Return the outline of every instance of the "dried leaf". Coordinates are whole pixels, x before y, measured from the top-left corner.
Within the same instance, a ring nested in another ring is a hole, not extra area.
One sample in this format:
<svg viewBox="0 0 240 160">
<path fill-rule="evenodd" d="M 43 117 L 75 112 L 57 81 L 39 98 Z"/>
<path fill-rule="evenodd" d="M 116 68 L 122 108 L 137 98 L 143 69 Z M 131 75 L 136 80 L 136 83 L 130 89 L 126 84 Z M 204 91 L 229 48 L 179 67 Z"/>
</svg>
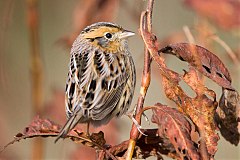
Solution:
<svg viewBox="0 0 240 160">
<path fill-rule="evenodd" d="M 40 119 L 38 115 L 37 117 L 34 118 L 34 119 L 28 127 L 26 127 L 22 133 L 18 133 L 14 136 L 14 140 L 13 140 L 6 145 L 4 147 L 0 152 L 0 153 L 6 148 L 10 145 L 16 143 L 14 142 L 19 142 L 20 140 L 29 138 L 40 137 L 57 136 L 58 134 L 59 129 L 60 131 L 60 125 L 56 124 L 53 122 L 49 120 L 45 119 Z"/>
<path fill-rule="evenodd" d="M 154 156 L 158 158 L 156 159 L 163 159 L 162 154 L 166 155 L 172 158 L 174 158 L 178 157 L 173 146 L 168 140 L 164 141 L 157 133 L 158 130 L 156 129 L 147 129 L 149 130 L 144 130 L 144 133 L 149 136 L 141 136 L 141 138 L 137 141 L 134 154 L 134 158 L 141 159 L 145 159 L 151 156 Z"/>
<path fill-rule="evenodd" d="M 141 30 L 145 32 L 141 32 L 141 35 L 144 41 L 144 42 L 148 49 L 153 59 L 157 64 L 159 66 L 160 72 L 164 77 L 174 82 L 174 83 L 178 83 L 180 80 L 179 74 L 167 68 L 165 62 L 164 64 L 164 60 L 160 55 L 159 57 L 159 53 L 161 50 L 159 52 L 159 41 L 158 43 L 157 38 L 154 34 L 147 32 L 149 31 L 144 31 L 142 28 Z"/>
<path fill-rule="evenodd" d="M 23 133 L 20 133 L 16 134 L 19 136 L 16 137 L 22 137 L 18 135 L 22 134 L 20 135 L 24 136 L 29 136 L 43 133 L 47 133 L 51 131 L 55 133 L 59 130 L 60 130 L 61 126 L 47 119 L 40 119 L 40 117 L 38 116 L 36 117 L 35 117 L 29 126 L 24 129 Z"/>
<path fill-rule="evenodd" d="M 117 143 L 117 140 L 120 135 L 120 133 L 118 127 L 117 127 L 115 119 L 113 119 L 106 125 L 104 125 L 100 127 L 95 128 L 91 126 L 90 127 L 90 132 L 101 133 L 101 131 L 104 132 L 106 142 L 104 144 L 105 144 L 112 145 Z M 96 157 L 96 151 L 89 147 L 83 146 L 79 146 L 79 147 L 74 150 L 74 151 L 70 153 L 70 158 L 68 158 L 72 160 L 89 159 L 95 159 Z M 88 129 L 83 127 L 87 127 L 85 126 L 80 124 L 79 126 L 84 130 Z M 104 139 L 101 140 L 101 138 L 99 143 L 104 143 L 100 142 Z M 81 154 L 81 157 L 79 157 L 79 154 Z M 100 137 L 102 136 L 100 135 L 99 135 Z M 106 152 L 104 151 L 103 151 L 104 153 Z M 88 156 L 91 155 L 91 157 Z M 75 127 L 78 128 L 80 127 Z M 97 138 L 99 138 L 98 136 Z M 106 145 L 105 146 L 106 148 Z"/>
<path fill-rule="evenodd" d="M 240 2 L 236 0 L 209 0 L 211 1 L 205 0 L 185 0 L 185 4 L 186 4 L 192 8 L 199 14 L 208 18 L 212 20 L 216 23 L 221 27 L 225 29 L 231 29 L 238 28 L 240 25 Z"/>
<path fill-rule="evenodd" d="M 205 141 L 208 153 L 212 156 L 214 156 L 217 150 L 217 143 L 219 139 L 219 137 L 216 132 L 216 128 L 214 118 L 215 111 L 217 106 L 216 97 L 215 93 L 211 90 L 204 86 L 203 83 L 198 76 L 196 70 L 195 72 L 194 68 L 190 67 L 190 70 L 184 74 L 183 78 L 186 83 L 194 90 L 197 95 L 195 98 L 186 98 L 182 97 L 185 102 L 181 107 L 191 118 L 192 120 L 197 126 L 199 130 L 201 138 Z M 207 97 L 206 93 L 211 96 L 213 100 Z"/>
<path fill-rule="evenodd" d="M 218 84 L 227 88 L 231 88 L 231 79 L 229 74 L 227 70 L 219 59 L 214 55 L 205 49 L 201 47 L 189 44 L 183 43 L 176 44 L 168 46 L 160 50 L 158 48 L 158 43 L 156 38 L 152 38 L 155 36 L 141 28 L 141 34 L 146 45 L 152 57 L 158 65 L 162 76 L 162 84 L 166 95 L 169 99 L 174 101 L 178 105 L 179 109 L 188 115 L 195 124 L 198 127 L 201 139 L 200 151 L 202 159 L 208 159 L 214 156 L 217 150 L 217 143 L 220 137 L 215 133 L 216 128 L 215 123 L 213 118 L 217 105 L 215 94 L 213 91 L 206 88 L 199 79 L 196 73 L 195 69 L 206 75 L 216 81 Z M 182 60 L 186 60 L 192 67 L 189 73 L 185 73 L 183 78 L 186 83 L 196 92 L 197 96 L 194 98 L 189 97 L 182 89 L 179 85 L 180 77 L 178 73 L 175 73 L 167 68 L 162 57 L 158 54 L 162 52 L 174 54 Z M 208 65 L 212 71 L 215 75 L 214 76 L 208 73 L 202 65 L 203 64 Z M 208 94 L 213 97 L 213 100 L 209 99 L 205 94 Z M 216 61 L 215 65 L 212 65 L 212 61 Z M 213 77 L 218 75 L 220 77 Z M 201 52 L 197 52 L 198 49 Z M 204 145 L 205 147 L 201 147 Z"/>
<path fill-rule="evenodd" d="M 236 147 L 239 143 L 240 139 L 240 97 L 237 91 L 233 91 L 225 89 L 226 90 L 224 90 L 219 102 L 219 106 L 215 115 L 215 119 L 219 129 L 223 137 L 232 144 L 236 145 Z"/>
<path fill-rule="evenodd" d="M 173 44 L 169 45 L 164 48 L 161 49 L 160 52 L 170 54 L 172 54 L 176 56 L 181 60 L 186 61 L 192 66 L 201 73 L 214 81 L 219 85 L 225 88 L 227 88 L 233 90 L 235 89 L 231 86 L 231 78 L 229 73 L 227 69 L 219 58 L 215 55 L 206 49 L 200 46 L 192 44 L 184 43 L 176 43 L 178 44 Z"/>
<path fill-rule="evenodd" d="M 152 119 L 153 123 L 157 123 L 159 128 L 158 129 L 158 133 L 160 137 L 163 137 L 169 139 L 169 140 L 173 145 L 176 151 L 181 158 L 182 159 L 200 159 L 200 155 L 194 143 L 191 139 L 191 125 L 183 114 L 175 109 L 165 106 L 161 104 L 156 104 L 155 106 L 159 107 L 157 109 L 153 109 L 153 114 Z"/>
<path fill-rule="evenodd" d="M 128 141 L 124 141 L 117 145 L 113 146 L 112 146 L 108 149 L 110 153 L 111 153 L 116 156 L 120 156 L 119 157 L 123 156 L 128 147 L 128 145 L 129 141 L 127 140 Z"/>
<path fill-rule="evenodd" d="M 4 147 L 0 152 L 1 153 L 4 149 L 10 145 L 23 139 L 38 137 L 44 137 L 42 138 L 49 137 L 57 137 L 60 131 L 61 127 L 61 126 L 47 119 L 42 119 L 37 116 L 38 117 L 35 117 L 29 126 L 25 128 L 23 132 L 21 133 L 16 134 L 16 136 L 14 136 L 14 140 L 10 142 L 6 145 Z M 70 131 L 66 137 L 70 139 L 76 143 L 81 143 L 87 146 L 100 149 L 105 150 L 104 146 L 105 142 L 105 140 L 102 132 L 97 133 L 93 133 L 92 136 L 89 137 L 86 133 L 77 131 L 78 130 L 73 130 L 75 131 Z"/>
<path fill-rule="evenodd" d="M 216 129 L 215 123 L 213 118 L 217 104 L 215 100 L 215 93 L 212 91 L 207 89 L 202 83 L 199 79 L 196 72 L 192 66 L 189 72 L 185 72 L 183 79 L 196 93 L 197 96 L 193 98 L 189 97 L 184 92 L 177 82 L 177 84 L 170 81 L 167 78 L 163 77 L 163 85 L 165 93 L 168 98 L 172 100 L 178 105 L 179 109 L 188 115 L 198 128 L 200 134 L 201 140 L 201 144 L 206 145 L 207 151 L 200 150 L 202 158 L 203 156 L 209 158 L 208 152 L 213 157 L 217 150 L 217 143 L 219 138 L 215 131 Z M 214 101 L 208 98 L 205 94 L 206 93 L 213 97 Z"/>
<path fill-rule="evenodd" d="M 142 159 L 143 158 L 147 158 L 151 156 L 154 156 L 158 158 L 158 159 L 162 159 L 162 154 L 172 158 L 175 159 L 180 157 L 176 155 L 176 152 L 172 144 L 167 140 L 166 139 L 164 140 L 160 137 L 157 134 L 157 129 L 144 129 L 143 131 L 147 136 L 143 136 L 139 137 L 138 141 L 137 141 L 135 149 L 132 158 Z M 125 141 L 123 141 L 123 142 L 117 145 L 113 146 L 109 146 L 108 150 L 107 151 L 111 153 L 113 155 L 117 157 L 119 158 L 117 159 L 124 159 L 125 152 L 127 151 L 128 147 L 129 140 Z M 109 159 L 109 157 L 110 156 L 106 155 L 106 151 L 100 151 L 103 153 L 98 154 L 98 158 L 101 159 L 102 159 L 104 155 L 104 159 Z"/>
</svg>

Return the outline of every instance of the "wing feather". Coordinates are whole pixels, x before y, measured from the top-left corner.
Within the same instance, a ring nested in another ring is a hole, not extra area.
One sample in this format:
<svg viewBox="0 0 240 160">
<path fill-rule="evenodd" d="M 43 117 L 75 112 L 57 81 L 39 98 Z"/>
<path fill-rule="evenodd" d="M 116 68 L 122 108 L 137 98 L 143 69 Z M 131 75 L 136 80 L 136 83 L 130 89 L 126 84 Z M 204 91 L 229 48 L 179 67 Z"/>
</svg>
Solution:
<svg viewBox="0 0 240 160">
<path fill-rule="evenodd" d="M 119 107 L 119 102 L 125 106 L 126 106 L 126 100 L 121 100 L 121 97 L 125 98 L 127 97 L 122 95 L 129 90 L 127 85 L 129 77 L 128 72 L 126 69 L 126 56 L 120 53 L 106 53 L 98 48 L 94 50 L 91 48 L 85 48 L 83 53 L 82 48 L 75 45 L 77 50 L 72 49 L 69 70 L 70 68 L 66 89 L 66 109 L 68 113 L 68 117 L 71 117 L 77 111 L 81 111 L 82 117 L 79 122 L 95 121 L 105 121 L 99 124 L 107 123 L 115 114 L 115 107 Z M 123 110 L 117 112 L 125 113 L 124 107 Z M 112 113 L 114 111 L 114 115 L 108 115 Z"/>
<path fill-rule="evenodd" d="M 110 92 L 106 92 L 106 90 L 104 90 L 100 93 L 105 95 L 101 98 L 101 100 L 97 105 L 93 107 L 91 112 L 92 114 L 92 119 L 95 120 L 99 120 L 103 119 L 114 110 L 120 100 L 124 89 L 126 84 L 126 80 L 125 82 L 123 82 L 117 87 L 110 90 Z"/>
<path fill-rule="evenodd" d="M 88 61 L 92 58 L 90 58 L 91 55 L 89 50 L 92 48 L 90 48 L 86 49 L 86 47 L 82 47 L 78 45 L 80 43 L 78 38 L 74 43 L 72 48 L 71 50 L 68 76 L 66 84 L 65 104 L 66 109 L 68 118 L 69 117 L 71 117 L 73 113 L 76 109 L 77 107 L 79 110 L 79 95 L 80 95 L 83 88 L 87 83 L 87 81 L 91 75 L 91 73 L 87 73 L 85 72 L 89 72 L 88 67 L 90 62 Z"/>
</svg>

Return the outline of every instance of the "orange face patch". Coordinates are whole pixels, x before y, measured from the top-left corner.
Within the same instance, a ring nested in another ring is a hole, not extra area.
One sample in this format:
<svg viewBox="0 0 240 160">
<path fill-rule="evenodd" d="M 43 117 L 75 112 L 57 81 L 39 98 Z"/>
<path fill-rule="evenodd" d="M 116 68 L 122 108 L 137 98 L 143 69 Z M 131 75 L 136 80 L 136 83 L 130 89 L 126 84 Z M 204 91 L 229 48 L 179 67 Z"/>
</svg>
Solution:
<svg viewBox="0 0 240 160">
<path fill-rule="evenodd" d="M 102 27 L 95 29 L 83 34 L 83 37 L 86 39 L 95 39 L 97 37 L 104 37 L 106 33 L 111 33 L 113 34 L 121 31 L 121 29 L 120 28 L 116 28 L 103 26 Z M 117 40 L 109 41 L 109 44 L 105 47 L 103 47 L 99 45 L 97 40 L 95 40 L 91 43 L 95 46 L 100 48 L 105 51 L 114 53 L 120 50 L 121 50 L 121 43 L 120 41 L 116 39 Z"/>
<path fill-rule="evenodd" d="M 83 35 L 84 38 L 89 39 L 93 39 L 97 37 L 103 37 L 107 32 L 112 33 L 116 33 L 120 31 L 120 29 L 118 28 L 116 28 L 103 26 L 101 27 L 100 27 L 84 34 Z"/>
</svg>

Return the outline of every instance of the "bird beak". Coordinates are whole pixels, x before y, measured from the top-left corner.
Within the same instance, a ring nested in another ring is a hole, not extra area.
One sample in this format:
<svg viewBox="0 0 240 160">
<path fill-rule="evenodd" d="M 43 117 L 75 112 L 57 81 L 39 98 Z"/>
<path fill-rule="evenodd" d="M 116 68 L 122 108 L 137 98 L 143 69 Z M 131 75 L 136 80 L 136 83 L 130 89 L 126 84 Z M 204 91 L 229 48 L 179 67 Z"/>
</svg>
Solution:
<svg viewBox="0 0 240 160">
<path fill-rule="evenodd" d="M 135 35 L 135 33 L 131 31 L 124 30 L 123 32 L 119 34 L 119 39 L 122 39 L 130 37 Z"/>
</svg>

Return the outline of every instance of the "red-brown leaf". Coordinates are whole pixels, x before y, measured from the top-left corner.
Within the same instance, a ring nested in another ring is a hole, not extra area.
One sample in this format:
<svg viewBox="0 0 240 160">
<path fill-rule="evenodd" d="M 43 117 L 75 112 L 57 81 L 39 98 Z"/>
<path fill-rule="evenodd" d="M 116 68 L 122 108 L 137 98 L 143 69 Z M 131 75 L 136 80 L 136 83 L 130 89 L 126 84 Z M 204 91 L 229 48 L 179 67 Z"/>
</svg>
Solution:
<svg viewBox="0 0 240 160">
<path fill-rule="evenodd" d="M 19 142 L 19 141 L 24 139 L 38 137 L 42 137 L 57 136 L 60 129 L 61 128 L 60 125 L 57 124 L 47 119 L 40 119 L 38 115 L 37 117 L 35 117 L 29 126 L 25 128 L 23 132 L 22 133 L 20 132 L 15 135 L 13 140 L 6 145 L 4 147 L 1 151 L 0 149 L 0 153 L 6 148 L 10 145 L 16 143 L 14 142 Z"/>
<path fill-rule="evenodd" d="M 217 104 L 215 100 L 216 94 L 212 91 L 205 87 L 196 73 L 195 69 L 203 73 L 201 74 L 206 74 L 202 65 L 201 61 L 209 65 L 213 65 L 209 61 L 215 60 L 218 65 L 216 66 L 211 66 L 216 75 L 217 71 L 223 74 L 223 78 L 213 79 L 221 85 L 227 87 L 232 88 L 230 84 L 231 79 L 228 72 L 222 63 L 215 55 L 211 54 L 209 59 L 207 54 L 211 53 L 200 53 L 196 52 L 196 48 L 199 49 L 199 47 L 195 47 L 195 45 L 193 45 L 182 43 L 166 47 L 158 51 L 158 43 L 156 38 L 154 38 L 154 35 L 142 29 L 141 33 L 144 41 L 147 47 L 153 58 L 157 63 L 159 67 L 162 78 L 162 83 L 166 96 L 177 104 L 180 110 L 187 114 L 199 129 L 200 137 L 201 135 L 200 144 L 201 142 L 200 148 L 201 147 L 200 151 L 202 159 L 208 159 L 214 156 L 217 150 L 217 144 L 219 137 L 216 132 L 216 128 L 215 123 L 213 118 Z M 179 85 L 180 77 L 178 73 L 174 73 L 166 67 L 164 61 L 159 53 L 164 52 L 168 53 L 171 52 L 183 60 L 187 60 L 190 64 L 191 68 L 189 73 L 185 73 L 183 77 L 184 81 L 196 92 L 197 96 L 194 98 L 189 97 L 183 90 Z M 175 48 L 180 49 L 181 53 L 175 52 L 174 51 Z M 207 94 L 214 98 L 213 100 L 209 99 L 205 94 Z M 204 55 L 202 59 L 198 55 Z M 213 75 L 208 74 L 209 78 Z M 193 46 L 189 48 L 185 46 Z M 186 57 L 182 57 L 182 55 Z"/>
<path fill-rule="evenodd" d="M 143 136 L 139 137 L 138 141 L 137 141 L 135 149 L 132 158 L 140 159 L 144 159 L 153 156 L 157 157 L 157 159 L 162 159 L 162 155 L 166 155 L 171 158 L 175 159 L 179 159 L 179 157 L 180 156 L 176 155 L 176 152 L 172 144 L 168 142 L 170 141 L 166 139 L 163 140 L 161 137 L 159 137 L 157 133 L 158 129 L 143 129 L 145 130 L 141 130 L 148 136 Z M 125 141 L 117 145 L 113 146 L 108 149 L 109 152 L 114 155 L 120 157 L 122 157 L 118 159 L 123 159 L 123 157 L 128 147 L 129 140 L 127 141 Z M 106 156 L 105 154 L 105 157 L 107 160 Z"/>
<path fill-rule="evenodd" d="M 229 73 L 227 69 L 220 59 L 215 55 L 213 53 L 202 47 L 197 45 L 185 43 L 178 43 L 176 44 L 172 44 L 165 47 L 160 50 L 162 53 L 166 53 L 175 55 L 176 56 L 180 59 L 187 62 L 201 73 L 214 81 L 219 85 L 225 88 L 227 88 L 233 90 L 235 89 L 231 86 L 231 78 Z"/>
<path fill-rule="evenodd" d="M 56 133 L 59 129 L 60 131 L 61 126 L 47 119 L 41 119 L 37 116 L 28 127 L 26 127 L 23 133 L 23 135 L 30 135 L 28 136 L 33 135 L 39 133 L 49 133 L 47 132 L 51 131 Z"/>
<path fill-rule="evenodd" d="M 200 150 L 202 156 L 208 159 L 210 155 L 213 157 L 217 150 L 217 143 L 219 138 L 215 131 L 216 129 L 215 123 L 213 119 L 217 103 L 215 101 L 215 93 L 204 86 L 197 75 L 197 74 L 193 67 L 190 67 L 190 71 L 185 73 L 183 76 L 183 80 L 189 85 L 196 94 L 196 97 L 192 98 L 187 95 L 178 84 L 173 83 L 167 79 L 163 77 L 163 84 L 165 93 L 167 97 L 175 102 L 178 106 L 179 110 L 183 112 L 191 118 L 191 119 L 198 128 L 200 134 L 201 140 L 200 138 L 201 143 L 205 145 L 207 150 L 202 152 L 204 148 Z M 211 96 L 213 100 L 210 99 L 205 95 L 206 93 Z"/>
<path fill-rule="evenodd" d="M 219 106 L 216 113 L 215 118 L 217 124 L 223 137 L 232 144 L 236 145 L 236 147 L 239 143 L 240 139 L 240 97 L 238 93 L 238 92 L 225 89 L 220 99 Z"/>
<path fill-rule="evenodd" d="M 205 87 L 203 83 L 199 77 L 196 71 L 193 67 L 190 67 L 189 71 L 184 73 L 183 79 L 191 88 L 197 95 L 197 96 L 193 98 L 181 96 L 180 100 L 185 102 L 183 103 L 182 103 L 181 107 L 185 112 L 197 126 L 199 130 L 200 136 L 201 138 L 201 143 L 203 143 L 202 141 L 205 141 L 207 150 L 210 155 L 214 156 L 217 150 L 217 143 L 219 139 L 219 137 L 215 130 L 216 130 L 216 124 L 215 126 L 214 116 L 217 105 L 216 99 L 216 95 L 214 91 L 210 90 L 206 87 Z M 212 97 L 212 99 L 207 96 L 206 94 L 207 94 Z"/>
<path fill-rule="evenodd" d="M 160 137 L 164 137 L 170 140 L 170 141 L 173 145 L 176 151 L 182 159 L 188 158 L 189 159 L 200 159 L 200 156 L 195 146 L 194 147 L 194 143 L 191 139 L 191 135 L 190 137 L 191 131 L 191 126 L 186 117 L 180 112 L 175 109 L 165 106 L 161 104 L 157 104 L 155 105 L 159 108 L 153 110 L 153 114 L 152 119 L 153 123 L 157 123 L 159 128 L 158 129 L 158 133 Z"/>
<path fill-rule="evenodd" d="M 90 132 L 94 132 L 97 133 L 101 131 L 104 132 L 105 137 L 106 141 L 107 144 L 110 145 L 116 144 L 120 133 L 117 127 L 115 119 L 113 120 L 111 120 L 110 123 L 107 124 L 97 128 L 90 127 Z M 84 146 L 80 146 L 70 154 L 70 159 L 73 160 L 90 159 L 88 160 L 94 159 L 92 160 L 96 159 L 96 151 L 89 147 Z M 82 128 L 85 130 L 88 128 Z M 81 157 L 79 157 L 79 154 L 81 154 Z M 92 156 L 87 156 L 90 155 Z M 82 125 L 81 127 L 83 127 Z"/>
<path fill-rule="evenodd" d="M 21 140 L 30 138 L 39 137 L 44 137 L 42 138 L 49 137 L 57 137 L 60 131 L 61 127 L 61 126 L 57 124 L 50 120 L 46 119 L 42 119 L 37 116 L 38 117 L 35 117 L 28 127 L 26 127 L 22 133 L 18 133 L 14 138 L 14 140 L 13 140 L 6 145 L 4 147 L 1 151 L 0 149 L 0 153 L 7 147 L 12 144 Z M 104 138 L 104 136 L 103 132 L 95 133 L 92 134 L 90 138 L 86 133 L 77 131 L 78 130 L 72 130 L 67 134 L 66 138 L 68 138 L 77 143 L 81 143 L 87 146 L 94 148 L 99 148 L 105 150 L 104 146 L 103 146 L 106 142 Z"/>
</svg>

